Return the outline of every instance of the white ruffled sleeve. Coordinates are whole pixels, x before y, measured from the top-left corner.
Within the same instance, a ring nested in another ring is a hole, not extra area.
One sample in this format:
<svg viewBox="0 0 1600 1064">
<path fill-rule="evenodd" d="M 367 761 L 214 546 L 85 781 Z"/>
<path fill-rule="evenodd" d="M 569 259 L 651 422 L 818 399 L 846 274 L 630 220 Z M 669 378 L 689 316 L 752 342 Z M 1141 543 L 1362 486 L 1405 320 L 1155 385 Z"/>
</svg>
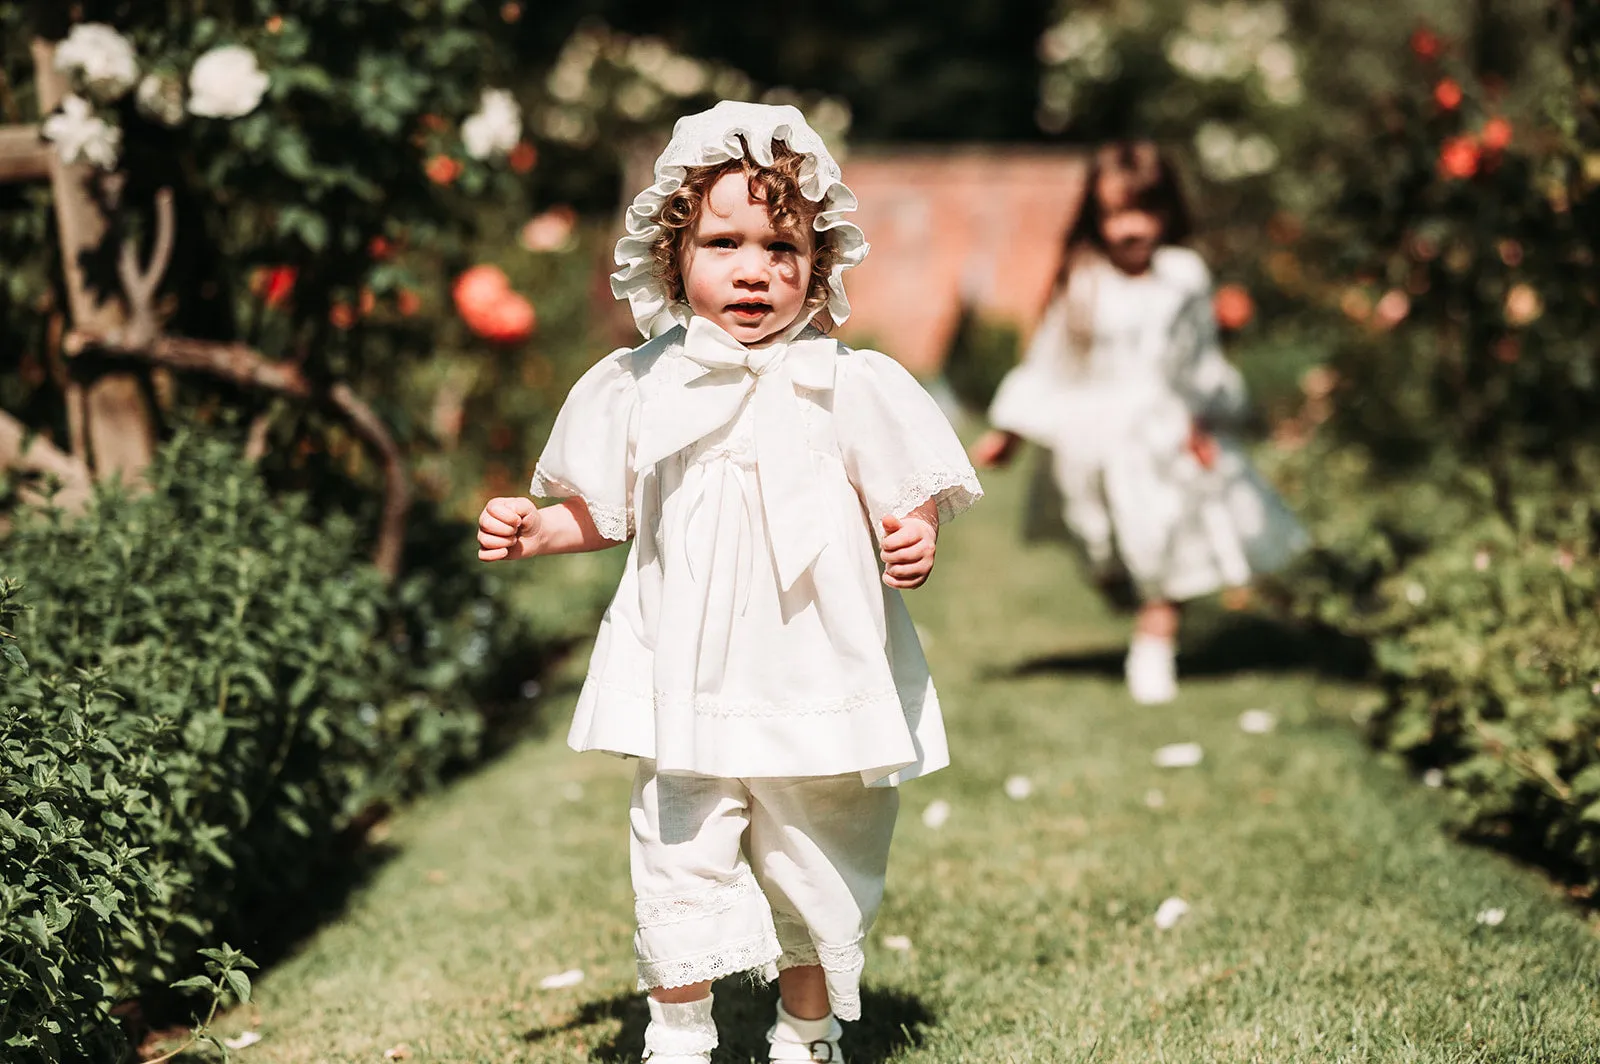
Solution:
<svg viewBox="0 0 1600 1064">
<path fill-rule="evenodd" d="M 887 515 L 904 516 L 931 499 L 937 502 L 940 522 L 948 521 L 971 506 L 983 493 L 959 438 L 931 395 L 898 363 L 879 352 L 854 350 L 840 365 L 834 396 L 834 422 L 848 476 L 864 500 L 875 527 Z"/>
<path fill-rule="evenodd" d="M 1169 365 L 1173 386 L 1196 417 L 1215 427 L 1228 427 L 1243 420 L 1249 409 L 1247 389 L 1240 373 L 1222 352 L 1216 320 L 1209 272 L 1195 255 L 1188 279 L 1191 291 L 1181 306 L 1173 324 L 1169 349 L 1171 361 Z"/>
<path fill-rule="evenodd" d="M 1059 427 L 1061 419 L 1059 396 L 1066 387 L 1060 365 L 1067 354 L 1067 330 L 1068 302 L 1064 295 L 1058 295 L 1049 305 L 1036 328 L 1020 362 L 1003 377 L 989 408 L 988 417 L 993 427 L 1048 445 Z"/>
<path fill-rule="evenodd" d="M 631 538 L 634 530 L 633 494 L 635 479 L 632 459 L 637 433 L 639 401 L 637 383 L 628 365 L 630 349 L 621 349 L 589 369 L 573 387 L 560 410 L 532 478 L 530 496 L 548 499 L 582 498 L 600 535 L 620 543 Z"/>
</svg>

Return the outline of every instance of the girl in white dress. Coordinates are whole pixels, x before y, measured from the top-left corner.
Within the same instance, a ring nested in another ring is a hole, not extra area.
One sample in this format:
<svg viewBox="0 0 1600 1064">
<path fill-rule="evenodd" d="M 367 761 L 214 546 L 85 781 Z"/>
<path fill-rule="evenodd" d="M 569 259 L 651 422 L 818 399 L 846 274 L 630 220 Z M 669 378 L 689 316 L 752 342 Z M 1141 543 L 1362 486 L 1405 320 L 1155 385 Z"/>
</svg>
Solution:
<svg viewBox="0 0 1600 1064">
<path fill-rule="evenodd" d="M 1021 363 L 1004 378 L 988 413 L 994 428 L 974 445 L 971 455 L 981 468 L 1008 463 L 1024 438 L 1045 448 L 1064 526 L 1103 588 L 1131 585 L 1137 604 L 1135 631 L 1125 663 L 1131 697 L 1143 704 L 1167 702 L 1177 695 L 1175 650 L 1180 604 L 1281 568 L 1304 546 L 1305 535 L 1273 491 L 1255 474 L 1242 450 L 1228 436 L 1248 412 L 1244 381 L 1220 351 L 1208 271 L 1198 255 L 1177 243 L 1187 237 L 1188 219 L 1173 171 L 1153 144 L 1119 143 L 1100 149 L 1093 158 L 1081 205 L 1066 239 L 1054 294 Z"/>
<path fill-rule="evenodd" d="M 857 204 L 822 141 L 795 108 L 727 102 L 680 120 L 647 188 L 631 204 L 612 280 L 648 342 L 612 353 L 578 381 L 559 414 L 532 481 L 532 496 L 567 500 L 541 509 L 524 498 L 491 499 L 480 517 L 480 557 L 488 561 L 599 549 L 632 540 L 624 577 L 603 622 L 569 735 L 570 745 L 639 759 L 630 819 L 639 987 L 650 992 L 646 1055 L 655 1064 L 706 1062 L 718 1039 L 711 1018 L 711 981 L 743 971 L 778 977 L 781 1003 L 769 1036 L 772 1061 L 839 1061 L 839 1021 L 859 1018 L 863 941 L 880 902 L 900 782 L 942 768 L 948 758 L 939 705 L 900 590 L 919 586 L 931 572 L 939 527 L 982 495 L 966 454 L 936 404 L 904 369 L 881 353 L 847 348 L 823 332 L 849 315 L 841 275 L 869 250 L 860 229 L 846 218 Z"/>
</svg>

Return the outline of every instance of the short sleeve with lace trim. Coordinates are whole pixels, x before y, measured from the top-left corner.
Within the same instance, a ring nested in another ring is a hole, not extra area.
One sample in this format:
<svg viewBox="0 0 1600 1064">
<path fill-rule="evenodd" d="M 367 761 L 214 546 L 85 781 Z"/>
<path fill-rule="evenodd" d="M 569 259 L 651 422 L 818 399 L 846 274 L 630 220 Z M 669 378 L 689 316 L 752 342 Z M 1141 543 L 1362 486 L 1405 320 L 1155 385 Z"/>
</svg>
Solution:
<svg viewBox="0 0 1600 1064">
<path fill-rule="evenodd" d="M 633 491 L 634 487 L 633 454 L 637 433 L 639 402 L 637 383 L 629 365 L 631 350 L 621 348 L 594 366 L 575 384 L 559 412 L 532 479 L 530 494 L 537 499 L 582 498 L 599 533 L 606 539 L 623 543 L 634 533 Z"/>
<path fill-rule="evenodd" d="M 848 476 L 863 498 L 875 528 L 886 515 L 905 516 L 929 500 L 936 500 L 940 522 L 948 521 L 971 506 L 984 494 L 957 435 L 936 402 L 906 369 L 889 357 L 874 351 L 852 350 L 841 365 L 834 400 L 834 422 Z"/>
</svg>

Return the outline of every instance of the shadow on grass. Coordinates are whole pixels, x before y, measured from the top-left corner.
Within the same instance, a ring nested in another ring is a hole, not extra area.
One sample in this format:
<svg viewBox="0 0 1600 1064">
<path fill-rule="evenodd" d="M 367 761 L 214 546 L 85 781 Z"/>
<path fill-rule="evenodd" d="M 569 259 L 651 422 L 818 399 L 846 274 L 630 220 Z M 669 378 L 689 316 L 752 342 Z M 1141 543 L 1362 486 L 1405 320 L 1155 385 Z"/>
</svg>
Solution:
<svg viewBox="0 0 1600 1064">
<path fill-rule="evenodd" d="M 845 1058 L 853 1064 L 882 1064 L 901 1051 L 921 1045 L 923 1030 L 934 1023 L 932 1015 L 918 999 L 900 993 L 862 988 L 862 1021 L 848 1024 L 842 1043 Z M 717 985 L 714 1012 L 722 1044 L 713 1055 L 714 1064 L 739 1064 L 767 1060 L 766 1032 L 773 1020 L 776 987 L 763 987 L 743 979 L 731 979 Z M 601 1024 L 621 1022 L 617 1034 L 590 1049 L 588 1058 L 596 1064 L 630 1064 L 640 1058 L 649 1014 L 643 993 L 618 996 L 584 1005 L 573 1019 L 561 1026 L 531 1029 L 523 1037 L 529 1043 L 542 1043 L 556 1036 Z"/>
<path fill-rule="evenodd" d="M 1331 631 L 1319 631 L 1291 626 L 1259 615 L 1228 615 L 1222 618 L 1204 617 L 1180 643 L 1178 666 L 1181 677 L 1215 677 L 1247 672 L 1314 672 L 1333 679 L 1352 680 L 1367 677 L 1371 658 L 1365 644 Z M 992 668 L 990 674 L 994 679 L 1015 678 L 1046 674 L 1079 674 L 1121 678 L 1126 648 L 1118 647 L 1046 655 Z"/>
</svg>

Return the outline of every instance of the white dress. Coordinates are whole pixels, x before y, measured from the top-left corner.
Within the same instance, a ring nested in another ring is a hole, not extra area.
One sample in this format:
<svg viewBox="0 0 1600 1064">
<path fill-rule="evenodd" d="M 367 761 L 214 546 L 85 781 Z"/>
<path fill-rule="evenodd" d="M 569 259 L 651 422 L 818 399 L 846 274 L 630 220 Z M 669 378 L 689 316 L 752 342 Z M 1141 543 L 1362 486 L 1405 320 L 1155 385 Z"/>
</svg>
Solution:
<svg viewBox="0 0 1600 1064">
<path fill-rule="evenodd" d="M 1226 433 L 1246 413 L 1247 397 L 1242 379 L 1220 350 L 1213 313 L 1209 272 L 1197 254 L 1179 246 L 1159 248 L 1147 273 L 1132 277 L 1099 260 L 1074 272 L 1069 293 L 1056 299 L 1046 312 L 1021 363 L 1002 382 L 989 412 L 991 423 L 1047 448 L 1062 503 L 1062 520 L 1095 569 L 1125 571 L 1142 598 L 1182 601 L 1248 582 L 1253 575 L 1281 570 L 1306 544 L 1304 531 Z M 1197 417 L 1220 434 L 1218 458 L 1209 470 L 1187 448 L 1191 424 Z M 1080 338 L 1072 335 L 1075 300 L 1086 300 L 1088 325 Z"/>
<path fill-rule="evenodd" d="M 889 785 L 943 767 L 949 760 L 938 702 L 916 633 L 899 592 L 882 584 L 876 530 L 885 515 L 902 516 L 932 498 L 947 521 L 982 495 L 960 442 L 933 400 L 901 366 L 878 352 L 853 350 L 808 328 L 790 343 L 748 350 L 707 320 L 696 317 L 633 349 L 618 350 L 591 369 L 573 388 L 557 419 L 531 485 L 536 498 L 582 497 L 606 539 L 634 539 L 619 590 L 603 620 L 569 735 L 571 747 L 654 759 L 658 772 L 730 777 L 859 775 L 869 784 Z"/>
</svg>

